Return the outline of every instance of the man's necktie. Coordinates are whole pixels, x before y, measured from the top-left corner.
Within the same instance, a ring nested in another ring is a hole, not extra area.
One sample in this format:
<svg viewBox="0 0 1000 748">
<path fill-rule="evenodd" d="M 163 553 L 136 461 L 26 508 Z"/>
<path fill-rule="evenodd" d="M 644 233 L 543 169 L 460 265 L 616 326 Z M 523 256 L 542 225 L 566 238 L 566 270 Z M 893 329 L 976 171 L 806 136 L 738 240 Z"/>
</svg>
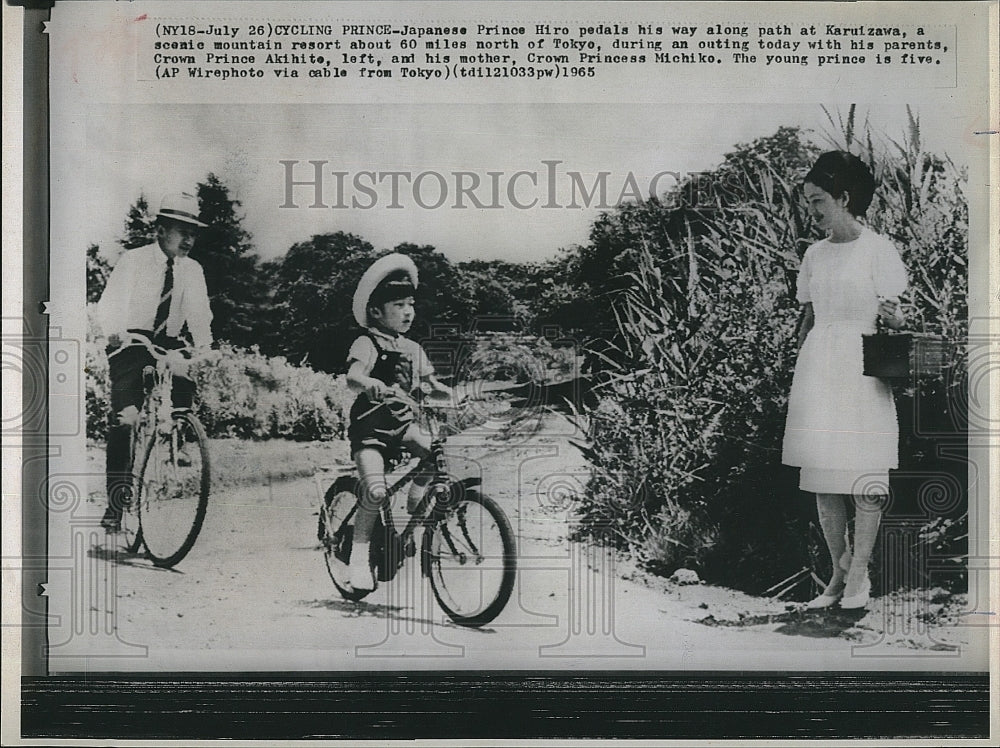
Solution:
<svg viewBox="0 0 1000 748">
<path fill-rule="evenodd" d="M 169 313 L 172 295 L 173 285 L 173 257 L 167 257 L 166 270 L 160 300 L 157 309 L 154 324 L 154 337 L 158 337 L 165 332 L 166 324 Z"/>
</svg>

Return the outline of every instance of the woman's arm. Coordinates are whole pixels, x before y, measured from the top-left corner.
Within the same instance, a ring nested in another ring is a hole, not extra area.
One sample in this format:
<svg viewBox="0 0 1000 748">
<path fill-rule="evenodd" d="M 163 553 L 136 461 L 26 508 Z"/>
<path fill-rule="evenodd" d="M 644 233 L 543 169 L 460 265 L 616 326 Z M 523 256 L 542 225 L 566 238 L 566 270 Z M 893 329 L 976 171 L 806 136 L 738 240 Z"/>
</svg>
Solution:
<svg viewBox="0 0 1000 748">
<path fill-rule="evenodd" d="M 806 302 L 803 307 L 798 329 L 797 350 L 800 350 L 803 345 L 807 335 L 814 325 L 815 320 L 812 302 Z"/>
</svg>

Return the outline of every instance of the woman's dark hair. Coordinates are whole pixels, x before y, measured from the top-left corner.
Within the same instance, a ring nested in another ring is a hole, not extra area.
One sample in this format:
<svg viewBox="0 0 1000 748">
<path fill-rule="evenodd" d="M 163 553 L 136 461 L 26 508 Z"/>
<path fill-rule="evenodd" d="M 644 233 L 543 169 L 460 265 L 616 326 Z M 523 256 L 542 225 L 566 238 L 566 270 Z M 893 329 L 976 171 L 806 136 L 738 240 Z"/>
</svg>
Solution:
<svg viewBox="0 0 1000 748">
<path fill-rule="evenodd" d="M 876 182 L 869 167 L 858 157 L 844 151 L 830 151 L 822 154 L 804 178 L 804 182 L 810 183 L 822 189 L 837 199 L 846 193 L 848 197 L 847 209 L 855 217 L 863 216 L 872 202 L 876 186 Z"/>
</svg>

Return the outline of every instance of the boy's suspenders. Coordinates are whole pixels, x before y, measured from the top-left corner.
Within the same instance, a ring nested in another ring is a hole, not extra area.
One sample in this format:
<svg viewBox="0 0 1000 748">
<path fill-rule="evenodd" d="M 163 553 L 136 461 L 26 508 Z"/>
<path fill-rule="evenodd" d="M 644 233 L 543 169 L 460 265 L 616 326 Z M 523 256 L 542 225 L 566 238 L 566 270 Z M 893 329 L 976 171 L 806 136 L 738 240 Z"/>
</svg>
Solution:
<svg viewBox="0 0 1000 748">
<path fill-rule="evenodd" d="M 409 381 L 401 381 L 399 363 L 405 354 L 399 351 L 388 351 L 380 346 L 375 336 L 366 329 L 365 334 L 372 342 L 376 351 L 376 360 L 371 372 L 371 376 L 384 382 L 389 385 L 402 385 L 407 391 L 413 386 L 412 362 L 410 362 L 410 372 Z"/>
</svg>

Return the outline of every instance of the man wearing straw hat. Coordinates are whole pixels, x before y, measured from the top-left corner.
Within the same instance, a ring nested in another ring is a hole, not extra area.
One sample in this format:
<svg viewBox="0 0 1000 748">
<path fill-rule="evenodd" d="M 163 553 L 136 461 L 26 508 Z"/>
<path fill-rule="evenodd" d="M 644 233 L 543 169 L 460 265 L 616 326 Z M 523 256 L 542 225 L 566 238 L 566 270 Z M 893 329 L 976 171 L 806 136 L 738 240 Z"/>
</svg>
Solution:
<svg viewBox="0 0 1000 748">
<path fill-rule="evenodd" d="M 156 241 L 125 252 L 114 267 L 98 305 L 98 321 L 107 338 L 111 410 L 109 414 L 106 468 L 108 506 L 101 524 L 110 532 L 119 530 L 123 507 L 131 498 L 130 451 L 131 426 L 143 404 L 142 370 L 155 362 L 151 354 L 143 345 L 125 344 L 130 332 L 140 333 L 162 348 L 174 350 L 187 346 L 207 347 L 212 343 L 211 322 L 212 316 L 203 272 L 199 263 L 188 257 L 199 229 L 207 226 L 199 218 L 198 199 L 187 193 L 165 195 L 156 218 Z M 184 367 L 178 357 L 172 360 L 174 374 L 173 407 L 190 407 L 194 391 L 194 384 L 184 376 Z"/>
</svg>

